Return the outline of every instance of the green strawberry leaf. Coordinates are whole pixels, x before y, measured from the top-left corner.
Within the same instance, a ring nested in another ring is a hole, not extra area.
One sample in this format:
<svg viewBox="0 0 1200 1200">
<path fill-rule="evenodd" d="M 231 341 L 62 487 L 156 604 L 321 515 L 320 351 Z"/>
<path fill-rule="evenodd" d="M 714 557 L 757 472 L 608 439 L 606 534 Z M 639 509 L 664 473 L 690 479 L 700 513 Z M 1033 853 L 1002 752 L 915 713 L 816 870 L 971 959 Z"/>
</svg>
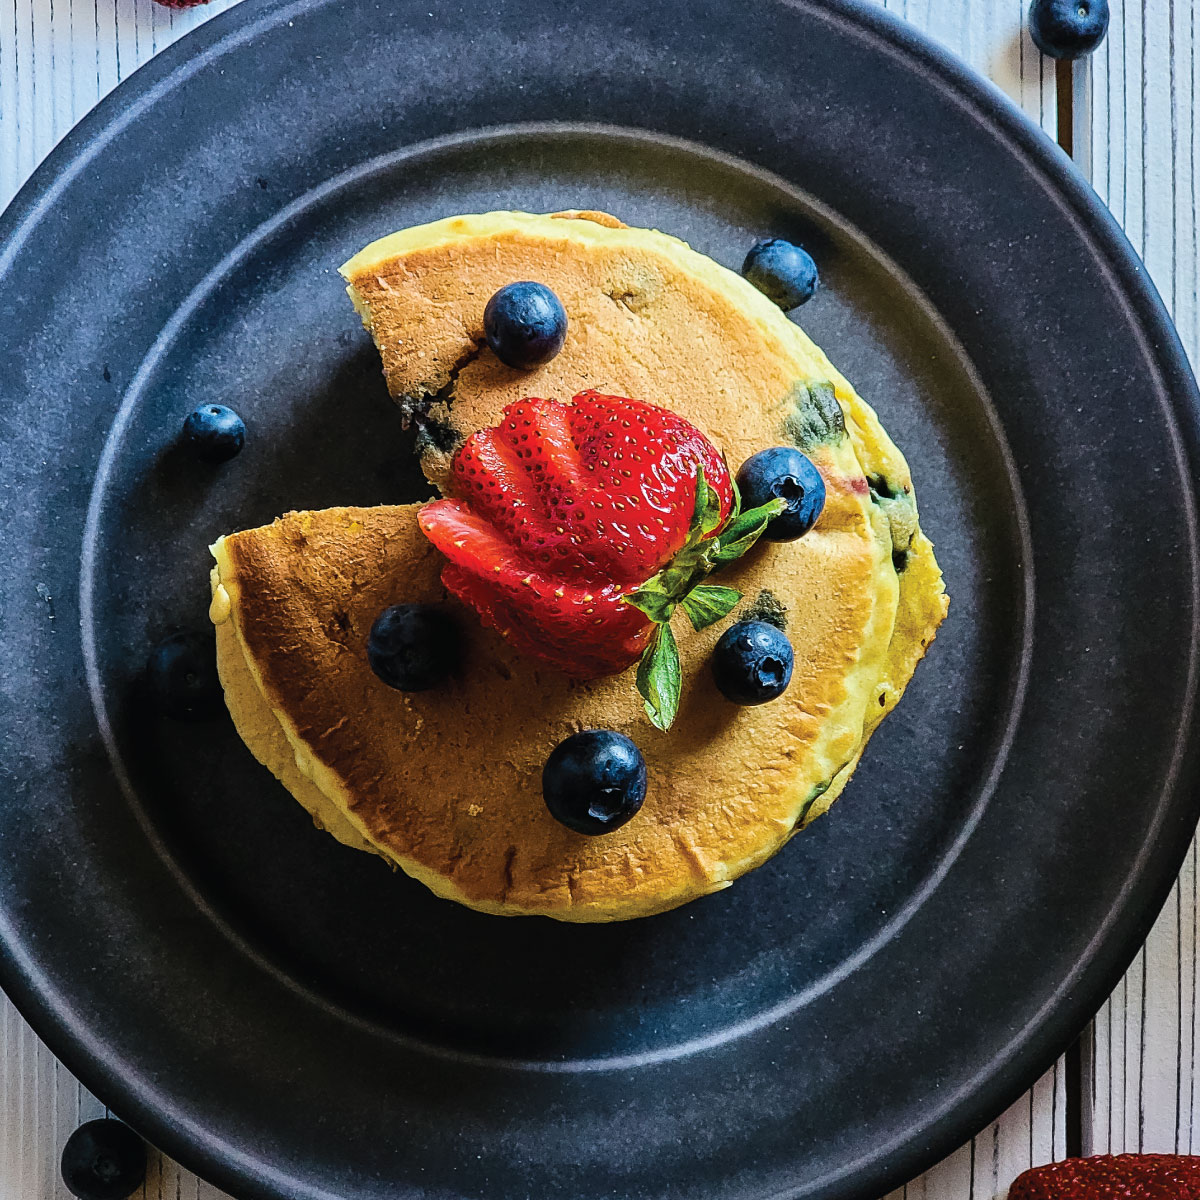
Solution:
<svg viewBox="0 0 1200 1200">
<path fill-rule="evenodd" d="M 704 537 L 716 530 L 721 523 L 721 501 L 718 493 L 705 479 L 702 468 L 698 468 L 697 477 L 698 484 L 697 491 L 697 506 L 701 508 L 700 531 Z M 703 498 L 700 497 L 701 485 L 703 489 Z"/>
<path fill-rule="evenodd" d="M 727 545 L 742 538 L 753 531 L 757 531 L 760 527 L 764 528 L 768 521 L 786 508 L 786 500 L 774 499 L 763 505 L 743 512 L 739 512 L 732 516 L 721 531 L 720 538 L 723 545 Z"/>
<path fill-rule="evenodd" d="M 693 545 L 703 537 L 702 529 L 708 497 L 708 486 L 702 466 L 697 465 L 695 497 L 692 514 L 689 523 L 688 534 L 684 549 Z"/>
<path fill-rule="evenodd" d="M 645 702 L 645 710 L 652 724 L 661 731 L 669 729 L 677 713 L 681 687 L 681 671 L 677 645 L 669 624 L 664 623 L 657 626 L 652 640 L 646 648 L 639 662 L 636 680 L 638 690 Z"/>
<path fill-rule="evenodd" d="M 686 543 L 681 553 L 691 549 L 716 529 L 720 524 L 720 498 L 716 491 L 710 486 L 705 476 L 703 466 L 697 466 L 695 500 Z"/>
<path fill-rule="evenodd" d="M 719 548 L 712 557 L 713 566 L 725 565 L 744 555 L 757 541 L 773 517 L 784 510 L 786 502 L 777 498 L 764 505 L 733 517 L 726 525 L 719 536 Z"/>
<path fill-rule="evenodd" d="M 695 630 L 700 631 L 726 615 L 735 607 L 742 597 L 742 593 L 732 588 L 715 585 L 702 584 L 694 587 L 681 601 L 681 605 L 688 616 Z"/>
<path fill-rule="evenodd" d="M 663 587 L 661 573 L 649 580 L 640 588 L 625 597 L 625 602 L 641 611 L 652 621 L 659 623 L 668 622 L 678 600 Z"/>
<path fill-rule="evenodd" d="M 685 543 L 671 562 L 623 599 L 656 624 L 653 634 L 639 661 L 636 680 L 648 717 L 659 730 L 669 729 L 677 713 L 681 688 L 681 672 L 678 647 L 668 621 L 681 604 L 697 632 L 726 616 L 742 598 L 736 589 L 702 583 L 711 571 L 744 555 L 760 537 L 771 518 L 784 509 L 785 501 L 777 500 L 742 514 L 740 496 L 734 482 L 734 502 L 730 517 L 722 528 L 720 495 L 709 484 L 701 467 L 697 466 L 694 508 Z"/>
<path fill-rule="evenodd" d="M 741 496 L 739 487 L 737 483 L 735 474 L 729 469 L 729 465 L 727 457 L 723 456 L 725 462 L 726 470 L 731 485 L 733 501 L 729 520 L 735 517 L 741 512 Z"/>
</svg>

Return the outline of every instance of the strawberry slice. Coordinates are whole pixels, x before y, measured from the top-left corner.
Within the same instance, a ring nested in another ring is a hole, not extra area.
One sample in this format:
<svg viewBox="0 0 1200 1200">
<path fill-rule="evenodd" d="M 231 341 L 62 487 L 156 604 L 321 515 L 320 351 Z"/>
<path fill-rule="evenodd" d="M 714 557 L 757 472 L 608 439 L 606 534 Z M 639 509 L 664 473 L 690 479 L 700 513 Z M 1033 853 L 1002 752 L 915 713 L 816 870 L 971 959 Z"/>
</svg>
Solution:
<svg viewBox="0 0 1200 1200">
<path fill-rule="evenodd" d="M 524 654 L 540 659 L 577 678 L 595 678 L 618 672 L 640 657 L 652 631 L 652 625 L 635 609 L 623 605 L 615 610 L 610 602 L 604 601 L 595 606 L 597 617 L 604 624 L 605 638 L 595 639 L 595 625 L 571 639 L 547 634 L 544 627 L 531 622 L 528 611 L 517 606 L 499 589 L 491 588 L 476 576 L 451 563 L 443 568 L 442 578 L 449 591 L 478 612 L 484 624 L 497 629 L 506 640 Z M 581 646 L 594 645 L 594 653 L 580 650 Z M 593 643 L 583 640 L 590 635 Z"/>
<path fill-rule="evenodd" d="M 521 554 L 505 538 L 461 501 L 447 500 L 426 505 L 418 516 L 421 529 L 451 562 L 442 571 L 443 582 L 453 594 L 476 609 L 485 623 L 496 628 L 513 644 L 579 677 L 595 677 L 620 671 L 639 656 L 651 632 L 643 613 L 622 602 L 620 589 L 611 583 L 589 583 L 553 576 Z"/>
<path fill-rule="evenodd" d="M 1200 1200 L 1200 1156 L 1157 1154 L 1125 1154 L 1068 1159 L 1024 1172 L 1014 1183 L 1009 1192 L 1009 1200 Z"/>
<path fill-rule="evenodd" d="M 678 415 L 639 401 L 585 391 L 570 404 L 531 397 L 506 406 L 501 425 L 472 434 L 456 455 L 450 471 L 455 498 L 431 502 L 420 511 L 420 527 L 450 562 L 442 571 L 445 586 L 518 647 L 581 679 L 616 673 L 636 661 L 652 635 L 652 622 L 625 599 L 685 547 L 696 507 L 697 472 L 700 467 L 721 508 L 719 526 L 733 507 L 732 485 L 722 457 L 702 434 Z"/>
</svg>

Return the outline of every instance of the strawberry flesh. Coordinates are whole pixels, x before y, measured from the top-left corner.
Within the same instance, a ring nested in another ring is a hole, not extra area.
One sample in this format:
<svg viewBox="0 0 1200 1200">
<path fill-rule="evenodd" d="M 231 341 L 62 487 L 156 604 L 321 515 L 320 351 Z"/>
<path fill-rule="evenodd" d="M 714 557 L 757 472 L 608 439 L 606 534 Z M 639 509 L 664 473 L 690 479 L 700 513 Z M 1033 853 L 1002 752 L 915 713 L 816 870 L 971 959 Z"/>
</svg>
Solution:
<svg viewBox="0 0 1200 1200">
<path fill-rule="evenodd" d="M 1124 1154 L 1068 1159 L 1027 1171 L 1016 1180 L 1009 1192 L 1009 1200 L 1200 1200 L 1200 1156 L 1156 1154 Z"/>
<path fill-rule="evenodd" d="M 588 391 L 569 404 L 532 397 L 507 405 L 500 425 L 473 433 L 456 454 L 450 471 L 455 497 L 426 504 L 418 517 L 423 532 L 449 561 L 441 574 L 446 587 L 517 647 L 581 679 L 619 672 L 637 660 L 652 633 L 649 619 L 621 599 L 669 562 L 685 543 L 695 506 L 698 466 L 720 500 L 722 521 L 732 509 L 732 486 L 722 457 L 704 435 L 676 414 L 643 402 Z"/>
</svg>

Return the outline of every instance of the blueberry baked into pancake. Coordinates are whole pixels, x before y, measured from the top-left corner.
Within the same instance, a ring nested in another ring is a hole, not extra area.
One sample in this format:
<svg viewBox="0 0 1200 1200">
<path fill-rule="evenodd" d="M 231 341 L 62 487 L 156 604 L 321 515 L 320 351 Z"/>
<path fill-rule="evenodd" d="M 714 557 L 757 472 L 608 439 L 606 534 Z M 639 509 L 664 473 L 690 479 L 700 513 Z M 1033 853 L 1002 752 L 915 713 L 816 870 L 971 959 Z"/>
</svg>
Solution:
<svg viewBox="0 0 1200 1200">
<path fill-rule="evenodd" d="M 342 267 L 350 296 L 378 347 L 390 392 L 418 426 L 422 467 L 442 498 L 422 504 L 298 513 L 216 541 L 211 610 L 226 701 L 243 741 L 323 827 L 344 843 L 379 854 L 441 895 L 487 913 L 602 922 L 653 914 L 730 885 L 828 808 L 845 787 L 873 730 L 897 702 L 947 610 L 940 572 L 919 522 L 910 471 L 870 407 L 763 290 L 671 237 L 596 213 L 497 213 L 453 218 L 396 233 L 368 246 Z"/>
</svg>

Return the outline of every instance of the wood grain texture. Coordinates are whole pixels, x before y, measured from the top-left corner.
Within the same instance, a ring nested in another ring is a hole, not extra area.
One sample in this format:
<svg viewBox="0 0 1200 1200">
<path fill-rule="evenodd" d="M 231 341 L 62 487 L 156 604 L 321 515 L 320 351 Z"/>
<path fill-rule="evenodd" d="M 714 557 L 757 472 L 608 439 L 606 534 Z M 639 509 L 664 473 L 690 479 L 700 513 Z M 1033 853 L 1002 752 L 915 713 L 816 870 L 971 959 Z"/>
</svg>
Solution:
<svg viewBox="0 0 1200 1200">
<path fill-rule="evenodd" d="M 1200 87 L 1192 0 L 1147 0 L 1144 7 L 1115 0 L 1111 38 L 1075 81 L 1076 156 L 1126 227 L 1173 310 L 1194 362 L 1200 349 L 1196 228 L 1197 165 L 1200 161 L 1194 106 Z M 1097 1020 L 1088 1058 L 1090 1118 L 1084 1136 L 1096 1148 L 1200 1149 L 1191 1118 L 1200 1102 L 1200 1078 L 1196 1073 L 1197 917 L 1197 851 L 1193 845 L 1184 873 L 1143 953 Z M 222 0 L 180 13 L 146 0 L 0 0 L 0 205 L 6 203 L 52 147 L 90 107 L 158 50 L 236 0 Z M 61 1144 L 75 1124 L 105 1111 L 46 1050 L 7 1002 L 0 996 L 0 1200 L 67 1200 L 56 1167 Z M 1057 123 L 1054 71 L 1037 53 L 1023 28 L 1025 0 L 881 0 L 884 7 L 930 34 L 990 78 L 1053 137 Z M 1000 1195 L 1023 1168 L 1064 1155 L 1065 1070 L 1061 1062 L 988 1130 L 888 1200 L 983 1200 Z M 140 1200 L 219 1200 L 221 1193 L 155 1155 Z"/>
<path fill-rule="evenodd" d="M 1079 115 L 1075 129 L 1081 165 L 1128 235 L 1172 314 L 1194 367 L 1200 362 L 1200 307 L 1198 303 L 1197 195 L 1200 190 L 1200 130 L 1195 109 L 1200 97 L 1200 56 L 1196 48 L 1198 16 L 1192 0 L 1113 0 L 1110 34 L 1075 85 Z M 1198 963 L 1197 948 L 1197 847 L 1193 843 L 1179 879 L 1142 952 L 1094 1022 L 1090 1066 L 1085 1084 L 1091 1106 L 1085 1126 L 1085 1148 L 1096 1152 L 1147 1151 L 1200 1151 L 1195 1121 L 1200 1109 L 1200 1077 L 1196 1071 Z"/>
</svg>

